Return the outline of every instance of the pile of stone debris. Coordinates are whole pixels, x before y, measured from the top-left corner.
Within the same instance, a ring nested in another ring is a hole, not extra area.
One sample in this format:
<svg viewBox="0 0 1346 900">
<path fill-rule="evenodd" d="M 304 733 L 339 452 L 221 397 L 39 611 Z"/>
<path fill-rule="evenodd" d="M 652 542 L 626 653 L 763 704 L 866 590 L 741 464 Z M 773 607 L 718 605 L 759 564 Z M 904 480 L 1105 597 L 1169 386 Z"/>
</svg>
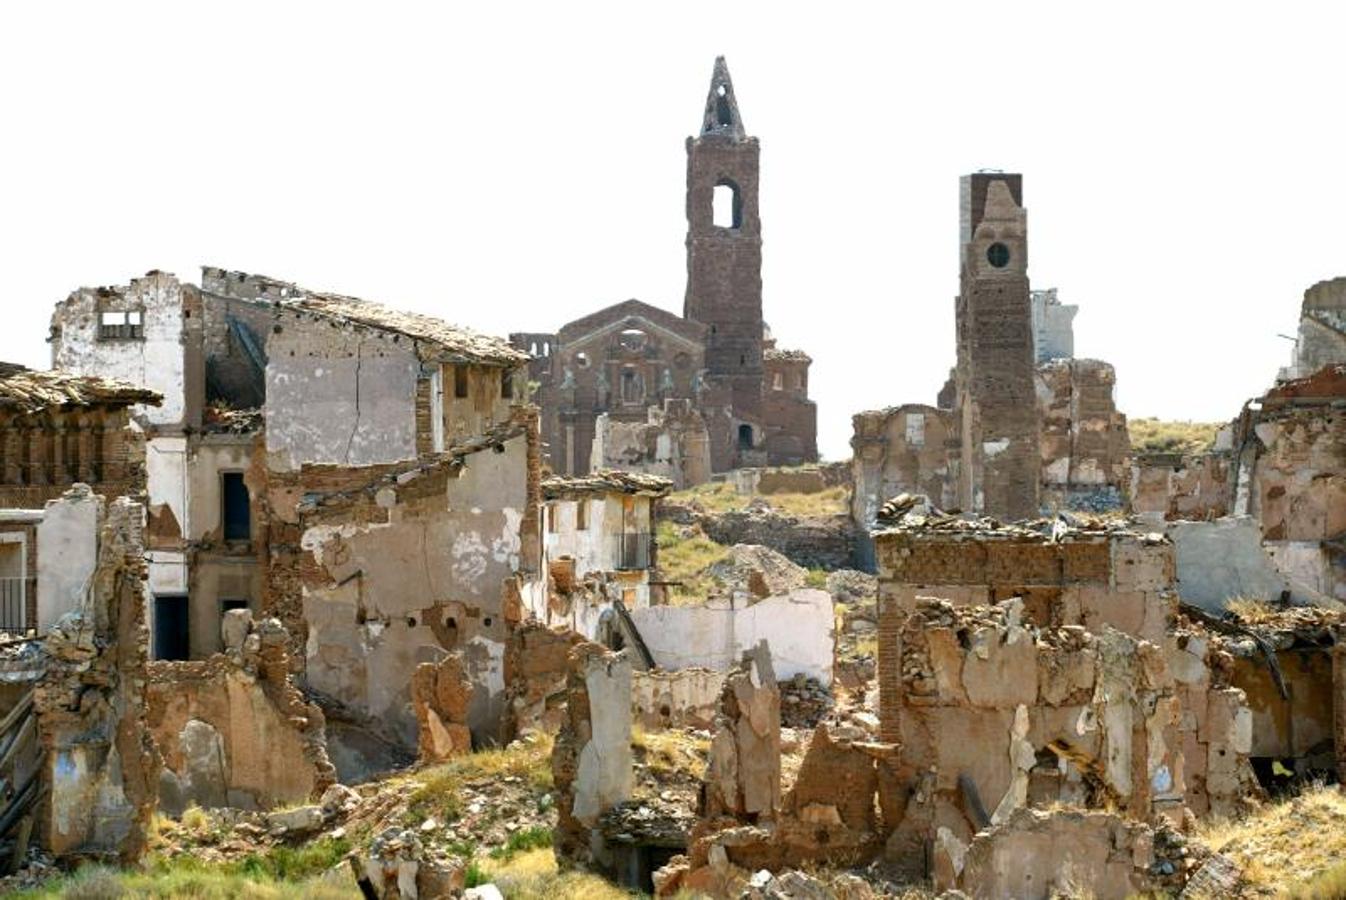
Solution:
<svg viewBox="0 0 1346 900">
<path fill-rule="evenodd" d="M 817 679 L 798 673 L 791 679 L 779 682 L 781 697 L 781 722 L 785 727 L 796 728 L 813 728 L 833 710 L 834 702 L 830 690 Z"/>
<path fill-rule="evenodd" d="M 904 493 L 885 502 L 878 513 L 877 522 L 882 530 L 910 532 L 916 531 L 966 535 L 979 537 L 997 536 L 1022 540 L 1053 542 L 1075 535 L 1086 534 L 1096 535 L 1132 533 L 1136 524 L 1131 518 L 1121 515 L 1059 512 L 1053 517 L 1007 523 L 993 517 L 944 511 L 936 507 L 925 495 Z M 1146 541 L 1161 542 L 1168 540 L 1161 533 L 1146 534 Z"/>
</svg>

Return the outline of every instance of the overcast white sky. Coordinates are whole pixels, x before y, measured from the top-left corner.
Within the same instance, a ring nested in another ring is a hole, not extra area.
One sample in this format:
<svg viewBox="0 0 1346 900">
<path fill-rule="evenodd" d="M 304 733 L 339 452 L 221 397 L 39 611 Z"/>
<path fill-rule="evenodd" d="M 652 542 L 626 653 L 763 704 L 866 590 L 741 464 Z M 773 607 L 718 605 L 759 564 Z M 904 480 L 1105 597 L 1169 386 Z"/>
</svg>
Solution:
<svg viewBox="0 0 1346 900">
<path fill-rule="evenodd" d="M 1192 3 L 1064 4 L 808 4 L 787 12 L 782 3 L 285 4 L 235 3 L 7 4 L 0 14 L 0 257 L 7 323 L 0 333 L 0 358 L 45 366 L 50 307 L 76 286 L 120 282 L 157 267 L 196 281 L 203 262 L 257 272 L 418 310 L 493 333 L 547 329 L 631 296 L 681 313 L 685 276 L 685 138 L 698 127 L 715 55 L 726 54 L 746 127 L 762 141 L 765 314 L 782 344 L 810 351 L 823 454 L 846 456 L 852 412 L 905 402 L 931 402 L 952 363 L 959 174 L 985 167 L 1024 172 L 1032 282 L 1077 305 L 1076 353 L 1116 364 L 1120 407 L 1130 415 L 1227 420 L 1286 363 L 1303 290 L 1313 282 L 1344 273 L 1342 13 L 1286 4 Z"/>
</svg>

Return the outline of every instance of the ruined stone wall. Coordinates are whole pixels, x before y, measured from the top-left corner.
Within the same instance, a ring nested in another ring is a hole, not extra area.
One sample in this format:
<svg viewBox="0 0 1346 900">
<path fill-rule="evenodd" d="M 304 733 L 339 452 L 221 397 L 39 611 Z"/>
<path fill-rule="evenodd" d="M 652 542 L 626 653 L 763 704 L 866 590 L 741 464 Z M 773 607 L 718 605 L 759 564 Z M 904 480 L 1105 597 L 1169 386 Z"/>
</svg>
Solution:
<svg viewBox="0 0 1346 900">
<path fill-rule="evenodd" d="M 763 386 L 764 394 L 762 407 L 764 437 L 763 442 L 769 466 L 795 466 L 816 461 L 818 457 L 816 440 L 817 424 L 817 406 L 808 397 L 808 370 L 811 360 L 803 352 L 769 349 L 765 351 Z"/>
<path fill-rule="evenodd" d="M 189 805 L 263 810 L 315 800 L 334 780 L 334 770 L 327 756 L 324 715 L 291 684 L 287 634 L 276 619 L 253 624 L 247 611 L 231 612 L 224 623 L 228 653 L 193 662 L 154 661 L 148 665 L 147 721 L 165 764 L 159 784 L 159 807 L 170 815 L 179 815 Z"/>
<path fill-rule="evenodd" d="M 1130 444 L 1124 415 L 1116 410 L 1113 395 L 1116 373 L 1110 364 L 1095 360 L 1060 359 L 1038 365 L 1036 375 L 1041 424 L 1040 446 L 1042 481 L 1041 503 L 1049 509 L 1115 510 L 1123 507 L 1131 476 L 1129 461 Z"/>
<path fill-rule="evenodd" d="M 726 676 L 725 672 L 699 668 L 688 668 L 672 672 L 660 671 L 634 671 L 632 675 L 632 704 L 634 721 L 647 730 L 694 728 L 708 730 L 713 726 Z"/>
<path fill-rule="evenodd" d="M 863 535 L 846 516 L 804 517 L 781 514 L 766 507 L 697 516 L 705 535 L 722 545 L 751 544 L 769 547 L 801 566 L 831 570 L 851 567 L 856 561 L 856 545 Z"/>
<path fill-rule="evenodd" d="M 1072 810 L 1018 810 L 1006 821 L 977 835 L 969 847 L 946 836 L 935 848 L 935 884 L 938 891 L 956 891 L 975 898 L 1013 897 L 1022 900 L 1042 900 L 1062 896 L 1117 898 L 1171 894 L 1161 872 L 1174 870 L 1184 862 L 1176 852 L 1168 859 L 1161 858 L 1152 827 L 1109 812 Z"/>
<path fill-rule="evenodd" d="M 1074 357 L 1073 321 L 1079 306 L 1060 303 L 1056 287 L 1044 290 L 1034 290 L 1030 292 L 1034 333 L 1035 359 L 1039 364 L 1054 360 L 1068 360 Z"/>
<path fill-rule="evenodd" d="M 552 767 L 556 790 L 558 818 L 555 840 L 558 861 L 567 864 L 576 862 L 600 868 L 611 867 L 612 861 L 596 833 L 602 813 L 630 798 L 634 787 L 631 748 L 631 663 L 624 653 L 612 653 L 597 644 L 585 643 L 575 646 L 568 655 L 567 696 L 563 724 L 554 744 Z"/>
<path fill-rule="evenodd" d="M 897 703 L 881 705 L 882 730 L 902 747 L 901 791 L 911 797 L 887 847 L 890 856 L 913 852 L 931 837 L 966 845 L 983 826 L 1005 822 L 1018 808 L 1060 805 L 1119 809 L 1140 820 L 1161 812 L 1180 822 L 1184 805 L 1228 815 L 1254 782 L 1247 760 L 1251 721 L 1241 690 L 1212 688 L 1204 647 L 1189 641 L 1184 649 L 1136 639 L 1111 628 L 1095 633 L 1077 626 L 1045 630 L 1026 623 L 1018 599 L 991 606 L 958 608 L 944 601 L 924 600 L 898 623 Z"/>
<path fill-rule="evenodd" d="M 421 365 L 412 343 L 380 330 L 340 324 L 295 310 L 278 310 L 267 343 L 265 429 L 270 467 L 291 472 L 303 465 L 363 466 L 394 463 L 417 457 L 414 401 Z"/>
<path fill-rule="evenodd" d="M 851 513 L 852 519 L 859 528 L 868 529 L 874 525 L 881 503 L 904 492 L 924 494 L 943 509 L 957 506 L 957 422 L 949 411 L 916 403 L 883 410 L 858 413 L 853 417 L 852 458 L 851 468 L 854 485 Z"/>
<path fill-rule="evenodd" d="M 1160 536 L 1146 536 L 1130 533 L 1077 533 L 1055 542 L 1018 530 L 998 534 L 932 530 L 886 531 L 877 535 L 881 629 L 886 612 L 911 612 L 922 597 L 938 597 L 962 605 L 994 603 L 1016 597 L 1024 598 L 1025 619 L 1042 628 L 1081 625 L 1095 632 L 1108 625 L 1136 637 L 1158 642 L 1167 631 L 1176 613 L 1175 556 L 1173 544 Z"/>
<path fill-rule="evenodd" d="M 145 578 L 142 506 L 122 497 L 109 504 L 98 535 L 98 563 L 90 584 L 88 603 L 55 624 L 45 639 L 46 670 L 35 689 L 38 738 L 46 755 L 41 777 L 44 791 L 38 807 L 37 833 L 42 846 L 55 855 L 112 855 L 127 863 L 138 860 L 146 848 L 146 830 L 156 805 L 160 759 L 145 718 L 145 671 L 147 650 L 142 583 Z"/>
<path fill-rule="evenodd" d="M 531 730 L 554 733 L 560 728 L 566 713 L 566 697 L 570 650 L 583 641 L 574 632 L 529 621 L 511 630 L 507 642 L 504 663 L 504 678 L 506 687 L 505 740 L 514 740 Z"/>
<path fill-rule="evenodd" d="M 712 473 L 711 443 L 705 419 L 687 400 L 668 400 L 662 408 L 650 407 L 644 421 L 619 421 L 604 413 L 596 419 L 591 458 L 593 469 L 610 468 L 661 476 L 670 479 L 678 490 L 709 481 Z"/>
<path fill-rule="evenodd" d="M 1230 480 L 1231 460 L 1229 453 L 1213 452 L 1193 455 L 1153 453 L 1139 454 L 1132 458 L 1129 496 L 1131 511 L 1144 517 L 1168 520 L 1204 520 L 1228 515 L 1232 508 L 1233 486 Z"/>
</svg>

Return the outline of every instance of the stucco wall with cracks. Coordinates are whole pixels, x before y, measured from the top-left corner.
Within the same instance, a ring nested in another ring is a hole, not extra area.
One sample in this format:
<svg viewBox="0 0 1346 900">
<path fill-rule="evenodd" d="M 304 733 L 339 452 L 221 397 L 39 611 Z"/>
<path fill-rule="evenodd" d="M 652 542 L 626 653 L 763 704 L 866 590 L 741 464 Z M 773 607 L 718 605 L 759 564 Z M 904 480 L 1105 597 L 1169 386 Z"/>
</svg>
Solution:
<svg viewBox="0 0 1346 900">
<path fill-rule="evenodd" d="M 297 312 L 280 314 L 267 343 L 265 430 L 272 469 L 293 470 L 303 464 L 373 465 L 416 458 L 415 395 L 421 365 L 410 342 L 382 332 L 302 318 Z"/>
</svg>

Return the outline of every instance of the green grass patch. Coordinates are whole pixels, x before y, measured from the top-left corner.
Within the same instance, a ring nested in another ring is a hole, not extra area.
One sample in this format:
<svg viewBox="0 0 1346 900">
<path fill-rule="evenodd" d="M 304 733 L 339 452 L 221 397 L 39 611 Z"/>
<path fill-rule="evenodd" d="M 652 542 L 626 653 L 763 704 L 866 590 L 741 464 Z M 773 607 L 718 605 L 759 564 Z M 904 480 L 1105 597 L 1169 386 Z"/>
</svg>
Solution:
<svg viewBox="0 0 1346 900">
<path fill-rule="evenodd" d="M 553 843 L 553 833 L 551 828 L 540 826 L 531 826 L 512 833 L 504 845 L 491 851 L 490 856 L 495 859 L 507 861 L 519 853 L 540 848 L 550 848 Z"/>
</svg>

